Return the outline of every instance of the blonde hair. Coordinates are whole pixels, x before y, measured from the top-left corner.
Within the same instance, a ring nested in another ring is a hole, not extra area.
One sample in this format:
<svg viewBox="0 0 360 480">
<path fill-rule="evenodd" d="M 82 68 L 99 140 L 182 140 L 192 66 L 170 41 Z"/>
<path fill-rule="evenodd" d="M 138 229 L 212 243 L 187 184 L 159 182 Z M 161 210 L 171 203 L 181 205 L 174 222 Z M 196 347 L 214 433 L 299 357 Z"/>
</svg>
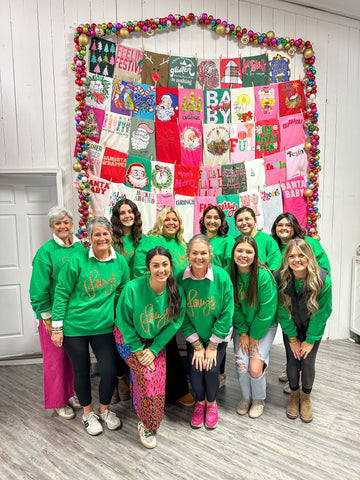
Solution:
<svg viewBox="0 0 360 480">
<path fill-rule="evenodd" d="M 164 208 L 159 214 L 156 220 L 152 229 L 148 233 L 149 237 L 150 235 L 159 236 L 163 236 L 163 224 L 167 214 L 172 212 L 176 215 L 179 222 L 179 229 L 176 234 L 175 237 L 178 243 L 184 246 L 186 246 L 184 239 L 184 228 L 183 224 L 182 219 L 178 211 L 175 207 L 170 206 Z"/>
<path fill-rule="evenodd" d="M 304 239 L 296 238 L 289 241 L 283 254 L 279 271 L 281 282 L 279 293 L 280 299 L 284 307 L 291 316 L 291 297 L 285 293 L 285 291 L 289 283 L 294 276 L 293 272 L 289 265 L 288 257 L 292 249 L 296 247 L 305 255 L 308 260 L 308 272 L 304 280 L 302 288 L 305 297 L 306 305 L 309 314 L 312 315 L 316 313 L 319 309 L 318 298 L 323 288 L 323 283 L 320 277 L 319 271 L 319 267 L 317 263 L 316 258 L 310 245 L 304 240 Z"/>
</svg>

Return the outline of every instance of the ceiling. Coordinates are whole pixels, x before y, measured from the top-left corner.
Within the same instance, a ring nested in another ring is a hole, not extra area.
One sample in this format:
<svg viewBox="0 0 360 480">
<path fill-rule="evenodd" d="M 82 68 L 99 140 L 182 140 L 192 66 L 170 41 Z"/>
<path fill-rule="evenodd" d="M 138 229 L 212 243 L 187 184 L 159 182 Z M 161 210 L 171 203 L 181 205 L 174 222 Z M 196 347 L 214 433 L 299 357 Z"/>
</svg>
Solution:
<svg viewBox="0 0 360 480">
<path fill-rule="evenodd" d="M 292 0 L 285 0 L 286 2 L 304 6 L 311 7 L 324 11 L 340 15 L 356 20 L 360 20 L 360 0 L 302 0 L 298 1 Z"/>
</svg>

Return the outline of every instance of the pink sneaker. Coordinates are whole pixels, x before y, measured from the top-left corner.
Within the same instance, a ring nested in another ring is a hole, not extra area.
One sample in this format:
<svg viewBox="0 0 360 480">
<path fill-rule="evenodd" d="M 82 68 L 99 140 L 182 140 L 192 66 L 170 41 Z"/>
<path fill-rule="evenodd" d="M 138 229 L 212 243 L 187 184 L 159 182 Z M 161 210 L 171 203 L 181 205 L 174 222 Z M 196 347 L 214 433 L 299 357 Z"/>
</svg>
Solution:
<svg viewBox="0 0 360 480">
<path fill-rule="evenodd" d="M 214 429 L 217 427 L 218 421 L 218 410 L 216 402 L 215 404 L 211 406 L 207 406 L 206 409 L 205 427 L 208 429 Z"/>
<path fill-rule="evenodd" d="M 191 419 L 191 427 L 194 428 L 200 428 L 202 425 L 204 421 L 205 413 L 205 405 L 204 405 L 197 403 L 195 406 Z"/>
</svg>

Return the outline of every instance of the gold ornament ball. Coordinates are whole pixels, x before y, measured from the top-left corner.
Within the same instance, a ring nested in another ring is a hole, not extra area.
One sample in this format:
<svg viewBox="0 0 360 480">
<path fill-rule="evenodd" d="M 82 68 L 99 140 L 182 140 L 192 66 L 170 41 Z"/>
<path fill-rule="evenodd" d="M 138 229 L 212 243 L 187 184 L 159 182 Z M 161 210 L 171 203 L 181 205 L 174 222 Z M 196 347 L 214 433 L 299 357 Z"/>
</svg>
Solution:
<svg viewBox="0 0 360 480">
<path fill-rule="evenodd" d="M 312 146 L 313 145 L 309 142 L 306 142 L 304 145 L 304 147 L 306 151 L 310 151 L 310 150 Z"/>
<path fill-rule="evenodd" d="M 312 238 L 314 238 L 320 242 L 321 238 L 319 235 L 314 235 L 314 237 Z"/>
<path fill-rule="evenodd" d="M 275 37 L 275 33 L 272 31 L 268 31 L 266 34 L 267 38 L 270 40 L 271 40 Z"/>
<path fill-rule="evenodd" d="M 88 220 L 94 217 L 94 214 L 90 212 L 87 218 L 88 218 Z"/>
<path fill-rule="evenodd" d="M 128 29 L 123 27 L 123 28 L 120 29 L 120 34 L 121 38 L 125 39 L 129 37 L 129 31 Z"/>
<path fill-rule="evenodd" d="M 311 197 L 313 194 L 313 190 L 308 188 L 309 189 L 307 189 L 304 191 L 304 195 L 307 197 Z"/>
<path fill-rule="evenodd" d="M 295 54 L 297 50 L 297 46 L 296 48 L 293 44 L 293 46 L 291 46 L 288 50 L 289 55 L 291 56 L 295 55 Z"/>
<path fill-rule="evenodd" d="M 322 218 L 321 217 L 321 213 L 320 212 L 316 213 L 317 220 L 318 219 Z"/>
<path fill-rule="evenodd" d="M 91 195 L 91 190 L 87 188 L 84 188 L 83 193 L 84 196 L 87 197 Z"/>
<path fill-rule="evenodd" d="M 246 44 L 250 43 L 249 42 L 250 36 L 247 34 L 243 34 L 241 38 L 241 43 Z"/>
<path fill-rule="evenodd" d="M 95 35 L 98 37 L 104 36 L 104 31 L 102 25 L 98 24 L 95 28 Z"/>
<path fill-rule="evenodd" d="M 314 57 L 314 52 L 312 48 L 309 48 L 304 51 L 304 55 L 305 59 L 310 59 L 313 55 Z"/>
<path fill-rule="evenodd" d="M 322 170 L 322 166 L 320 165 L 318 165 L 317 168 L 319 172 Z"/>
<path fill-rule="evenodd" d="M 217 25 L 216 29 L 216 33 L 220 35 L 223 35 L 225 32 L 225 26 L 221 23 Z"/>
<path fill-rule="evenodd" d="M 82 46 L 86 46 L 89 42 L 89 38 L 86 34 L 82 34 L 78 37 L 80 45 Z"/>
<path fill-rule="evenodd" d="M 76 172 L 80 172 L 82 170 L 82 166 L 79 162 L 75 162 L 73 165 L 73 170 Z"/>
</svg>

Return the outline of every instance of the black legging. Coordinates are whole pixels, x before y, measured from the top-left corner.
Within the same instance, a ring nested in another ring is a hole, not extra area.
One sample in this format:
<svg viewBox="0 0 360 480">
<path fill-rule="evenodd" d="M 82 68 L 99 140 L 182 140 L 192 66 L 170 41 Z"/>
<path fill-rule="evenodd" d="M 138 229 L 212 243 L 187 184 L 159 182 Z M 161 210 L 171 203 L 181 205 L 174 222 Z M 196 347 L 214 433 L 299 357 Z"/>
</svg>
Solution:
<svg viewBox="0 0 360 480">
<path fill-rule="evenodd" d="M 175 335 L 168 343 L 166 346 L 166 401 L 169 403 L 174 403 L 189 392 L 189 388 L 182 360 L 179 351 Z"/>
<path fill-rule="evenodd" d="M 109 405 L 116 384 L 117 366 L 117 353 L 113 333 L 97 335 L 70 337 L 64 335 L 63 344 L 64 348 L 71 362 L 74 374 L 74 388 L 79 400 L 81 406 L 85 407 L 92 403 L 90 375 L 90 361 L 89 344 L 91 347 L 97 360 L 100 375 L 99 394 L 100 403 L 104 405 Z"/>
<path fill-rule="evenodd" d="M 220 368 L 227 346 L 227 342 L 223 342 L 218 345 L 216 362 L 217 364 L 215 368 L 214 364 L 209 371 L 199 371 L 192 363 L 194 354 L 194 350 L 190 343 L 187 342 L 187 348 L 190 370 L 190 378 L 192 387 L 197 401 L 202 401 L 206 400 L 209 402 L 215 401 L 217 392 L 219 388 L 220 378 Z M 203 345 L 206 349 L 206 344 Z"/>
<path fill-rule="evenodd" d="M 306 359 L 299 360 L 295 358 L 290 346 L 287 334 L 283 334 L 283 338 L 286 351 L 287 363 L 287 374 L 291 391 L 299 389 L 300 370 L 302 374 L 301 380 L 302 384 L 302 389 L 306 394 L 311 392 L 315 376 L 315 362 L 318 349 L 320 344 L 320 340 L 316 341 L 310 353 L 307 355 Z"/>
</svg>

